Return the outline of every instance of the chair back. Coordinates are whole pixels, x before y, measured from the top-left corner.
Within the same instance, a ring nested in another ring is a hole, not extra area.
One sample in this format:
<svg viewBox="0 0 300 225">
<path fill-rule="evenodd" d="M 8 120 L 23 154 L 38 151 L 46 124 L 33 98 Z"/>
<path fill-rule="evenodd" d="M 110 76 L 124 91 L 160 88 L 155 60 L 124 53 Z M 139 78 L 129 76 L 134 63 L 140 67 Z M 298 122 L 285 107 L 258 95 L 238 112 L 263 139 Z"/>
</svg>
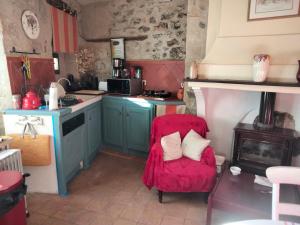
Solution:
<svg viewBox="0 0 300 225">
<path fill-rule="evenodd" d="M 202 137 L 206 138 L 206 133 L 209 131 L 206 122 L 203 118 L 194 115 L 186 114 L 172 114 L 170 115 L 166 115 L 157 117 L 153 120 L 151 130 L 151 141 L 150 146 L 152 146 L 156 141 L 160 141 L 161 137 L 168 135 L 175 132 L 179 131 L 180 133 L 181 138 L 182 138 L 192 129 L 199 133 Z"/>
<path fill-rule="evenodd" d="M 284 166 L 278 166 L 274 167 L 271 167 L 266 170 L 266 174 L 268 179 L 272 182 L 273 186 L 272 193 L 272 220 L 279 220 L 279 215 L 281 214 L 295 216 L 300 216 L 300 204 L 285 203 L 281 202 L 280 201 L 280 184 L 285 184 L 300 185 L 300 168 L 298 167 Z"/>
</svg>

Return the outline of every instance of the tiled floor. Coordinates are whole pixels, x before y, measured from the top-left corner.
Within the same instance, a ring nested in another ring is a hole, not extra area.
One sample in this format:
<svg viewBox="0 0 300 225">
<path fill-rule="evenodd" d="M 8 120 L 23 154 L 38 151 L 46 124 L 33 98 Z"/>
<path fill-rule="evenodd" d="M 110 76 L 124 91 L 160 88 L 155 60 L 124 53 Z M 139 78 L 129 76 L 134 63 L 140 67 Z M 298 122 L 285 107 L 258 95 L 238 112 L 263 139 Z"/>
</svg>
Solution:
<svg viewBox="0 0 300 225">
<path fill-rule="evenodd" d="M 131 159 L 113 156 L 109 154 L 101 154 L 98 155 L 91 167 L 87 170 L 83 171 L 74 179 L 70 185 L 70 196 L 63 198 L 48 194 L 28 194 L 28 201 L 29 209 L 31 215 L 28 220 L 28 225 L 204 225 L 206 217 L 206 205 L 203 201 L 202 195 L 193 193 L 187 194 L 164 194 L 164 204 L 158 203 L 156 190 L 148 190 L 141 181 L 141 177 L 145 164 L 143 160 Z"/>
</svg>

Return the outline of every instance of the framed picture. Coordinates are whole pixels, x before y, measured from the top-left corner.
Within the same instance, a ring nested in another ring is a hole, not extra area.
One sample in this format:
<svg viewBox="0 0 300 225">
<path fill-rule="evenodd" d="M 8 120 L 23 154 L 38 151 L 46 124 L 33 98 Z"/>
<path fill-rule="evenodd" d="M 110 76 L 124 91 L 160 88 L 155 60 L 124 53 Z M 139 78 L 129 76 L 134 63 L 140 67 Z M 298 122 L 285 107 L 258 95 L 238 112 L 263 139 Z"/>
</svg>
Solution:
<svg viewBox="0 0 300 225">
<path fill-rule="evenodd" d="M 298 16 L 299 14 L 299 10 L 300 0 L 249 0 L 249 7 L 248 20 L 268 19 L 273 18 L 287 17 L 294 16 Z"/>
</svg>

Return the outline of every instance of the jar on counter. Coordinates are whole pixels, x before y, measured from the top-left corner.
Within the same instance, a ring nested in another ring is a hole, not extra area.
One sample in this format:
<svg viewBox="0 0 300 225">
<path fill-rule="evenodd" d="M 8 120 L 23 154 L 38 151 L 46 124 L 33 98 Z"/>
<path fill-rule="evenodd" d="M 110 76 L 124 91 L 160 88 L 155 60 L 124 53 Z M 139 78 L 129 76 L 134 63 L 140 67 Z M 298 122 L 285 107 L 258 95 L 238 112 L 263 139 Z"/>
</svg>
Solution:
<svg viewBox="0 0 300 225">
<path fill-rule="evenodd" d="M 19 94 L 15 95 L 12 95 L 12 105 L 13 109 L 21 109 L 21 95 L 17 95 Z"/>
</svg>

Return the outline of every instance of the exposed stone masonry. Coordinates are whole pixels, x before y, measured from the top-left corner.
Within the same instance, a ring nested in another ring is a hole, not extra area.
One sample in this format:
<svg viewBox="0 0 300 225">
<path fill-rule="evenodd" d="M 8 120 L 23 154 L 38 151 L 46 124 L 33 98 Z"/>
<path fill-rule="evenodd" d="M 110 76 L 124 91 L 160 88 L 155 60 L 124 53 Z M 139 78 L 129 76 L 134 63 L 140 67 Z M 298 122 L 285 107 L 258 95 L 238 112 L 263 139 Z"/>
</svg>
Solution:
<svg viewBox="0 0 300 225">
<path fill-rule="evenodd" d="M 81 22 L 81 33 L 86 38 L 120 37 L 146 35 L 149 37 L 145 40 L 141 41 L 127 41 L 125 44 L 126 59 L 130 60 L 157 59 L 155 60 L 168 59 L 181 60 L 185 58 L 186 32 L 187 0 L 175 0 L 168 2 L 163 2 L 159 0 L 112 0 L 106 2 L 96 3 L 82 7 Z M 89 44 L 82 42 L 81 47 L 93 46 L 96 53 L 102 61 L 96 61 L 96 67 L 101 70 L 96 71 L 98 74 L 110 76 L 110 66 L 102 66 L 104 57 L 101 54 L 107 55 L 110 49 L 102 49 L 103 47 L 110 48 L 110 45 L 100 44 Z M 98 18 L 100 15 L 99 8 L 103 13 L 102 19 Z M 110 59 L 106 59 L 105 64 L 110 63 Z M 97 8 L 98 13 L 95 12 Z"/>
</svg>

